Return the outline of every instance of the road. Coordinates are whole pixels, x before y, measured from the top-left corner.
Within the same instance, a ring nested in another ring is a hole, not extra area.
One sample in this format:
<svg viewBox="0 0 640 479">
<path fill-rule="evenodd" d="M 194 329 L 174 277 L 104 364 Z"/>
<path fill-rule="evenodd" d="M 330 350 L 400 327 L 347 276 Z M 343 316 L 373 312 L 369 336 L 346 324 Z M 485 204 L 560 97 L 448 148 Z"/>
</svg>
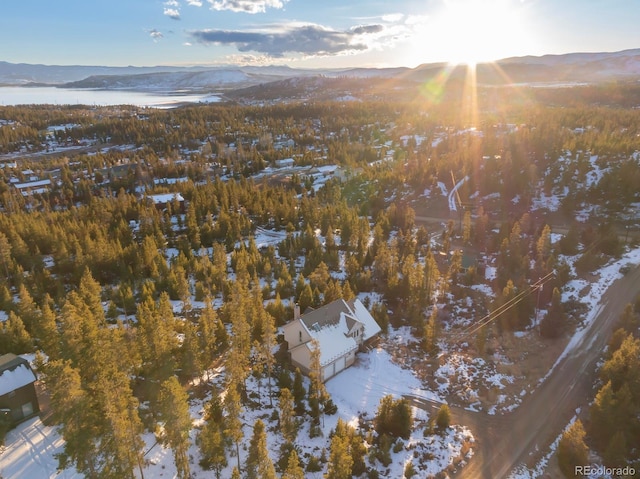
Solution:
<svg viewBox="0 0 640 479">
<path fill-rule="evenodd" d="M 574 416 L 577 408 L 586 409 L 595 392 L 593 386 L 596 376 L 597 362 L 601 359 L 603 351 L 626 304 L 632 302 L 640 292 L 640 267 L 636 267 L 625 276 L 615 281 L 603 296 L 601 304 L 602 308 L 584 334 L 582 342 L 558 364 L 548 378 L 513 412 L 497 416 L 491 416 L 484 413 L 476 413 L 455 407 L 451 408 L 453 422 L 470 428 L 476 439 L 474 454 L 467 465 L 456 472 L 454 478 L 491 479 L 507 478 L 513 469 L 523 463 L 531 468 L 548 450 L 550 445 Z M 430 412 L 438 406 L 411 398 L 415 405 Z"/>
<path fill-rule="evenodd" d="M 441 230 L 444 224 L 451 220 L 459 221 L 459 215 L 454 215 L 453 211 L 450 216 L 443 217 L 439 216 L 432 216 L 416 215 L 414 218 L 415 223 L 434 226 L 438 226 Z M 636 229 L 626 231 L 623 227 L 618 227 L 617 230 L 619 239 L 625 243 L 629 240 L 636 239 L 640 239 L 640 230 Z M 565 234 L 569 231 L 569 227 L 566 225 L 549 225 L 552 233 Z M 472 217 L 471 222 L 474 223 L 475 219 Z"/>
</svg>

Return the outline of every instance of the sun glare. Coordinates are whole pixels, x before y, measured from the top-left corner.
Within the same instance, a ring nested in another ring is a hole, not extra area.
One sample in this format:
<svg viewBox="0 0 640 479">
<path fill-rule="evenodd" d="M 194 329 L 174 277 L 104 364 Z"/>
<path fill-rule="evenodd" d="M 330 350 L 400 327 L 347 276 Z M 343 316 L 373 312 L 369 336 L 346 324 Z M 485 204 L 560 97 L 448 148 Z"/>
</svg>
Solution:
<svg viewBox="0 0 640 479">
<path fill-rule="evenodd" d="M 434 58 L 454 64 L 466 64 L 472 66 L 478 63 L 492 61 L 506 57 L 520 55 L 527 50 L 530 42 L 526 25 L 525 4 L 520 0 L 445 0 L 442 9 L 429 18 L 416 38 L 412 56 L 417 63 L 424 63 L 428 57 Z"/>
</svg>

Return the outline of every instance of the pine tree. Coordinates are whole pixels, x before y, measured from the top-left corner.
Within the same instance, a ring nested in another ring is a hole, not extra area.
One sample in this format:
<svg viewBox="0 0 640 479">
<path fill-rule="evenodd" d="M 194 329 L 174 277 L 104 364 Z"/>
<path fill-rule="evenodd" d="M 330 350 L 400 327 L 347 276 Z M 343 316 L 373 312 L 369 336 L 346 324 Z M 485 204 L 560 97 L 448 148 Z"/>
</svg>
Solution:
<svg viewBox="0 0 640 479">
<path fill-rule="evenodd" d="M 259 354 L 267 374 L 268 386 L 269 404 L 273 406 L 272 397 L 272 380 L 273 368 L 275 364 L 275 359 L 273 351 L 277 343 L 276 340 L 276 331 L 273 317 L 270 314 L 263 310 L 263 328 L 261 341 L 259 347 Z"/>
<path fill-rule="evenodd" d="M 227 461 L 225 447 L 225 439 L 223 435 L 224 419 L 223 412 L 223 408 L 216 390 L 212 391 L 212 397 L 206 407 L 205 414 L 205 423 L 198 437 L 198 444 L 200 448 L 202 459 L 200 463 L 204 469 L 214 469 L 217 479 L 219 479 L 222 468 L 227 465 Z"/>
<path fill-rule="evenodd" d="M 559 442 L 557 452 L 558 462 L 561 470 L 565 476 L 570 478 L 577 477 L 575 473 L 575 466 L 588 464 L 588 448 L 584 442 L 585 432 L 581 421 L 578 419 L 565 430 Z"/>
<path fill-rule="evenodd" d="M 230 301 L 227 305 L 228 309 L 228 314 L 231 319 L 231 341 L 227 364 L 228 375 L 231 382 L 241 388 L 243 394 L 245 390 L 245 382 L 250 368 L 249 359 L 251 355 L 251 327 L 247 319 L 249 315 L 247 302 L 248 292 L 246 285 L 239 280 L 233 283 Z"/>
<path fill-rule="evenodd" d="M 287 467 L 281 479 L 305 479 L 304 470 L 302 469 L 298 455 L 294 448 L 289 456 Z"/>
<path fill-rule="evenodd" d="M 56 322 L 55 314 L 49 305 L 46 299 L 42 308 L 42 313 L 37 326 L 35 329 L 39 346 L 50 359 L 56 359 L 60 358 L 60 352 L 59 335 Z"/>
<path fill-rule="evenodd" d="M 170 303 L 167 294 L 163 293 L 158 306 L 149 301 L 138 305 L 137 317 L 138 321 L 137 337 L 142 363 L 143 373 L 145 377 L 159 381 L 163 381 L 171 376 L 175 367 L 173 353 L 177 346 L 177 342 L 174 330 L 175 321 Z"/>
<path fill-rule="evenodd" d="M 437 353 L 437 324 L 438 308 L 434 305 L 432 312 L 429 318 L 425 323 L 424 328 L 423 339 L 423 343 L 424 351 L 433 356 Z"/>
<path fill-rule="evenodd" d="M 449 407 L 447 404 L 443 404 L 439 409 L 437 414 L 436 421 L 436 425 L 441 432 L 445 431 L 450 425 L 451 419 L 451 415 Z"/>
<path fill-rule="evenodd" d="M 8 278 L 9 276 L 9 269 L 12 263 L 11 258 L 11 246 L 9 242 L 7 237 L 0 231 L 0 264 L 5 277 Z"/>
<path fill-rule="evenodd" d="M 195 376 L 199 376 L 202 371 L 199 359 L 199 347 L 196 326 L 189 320 L 185 320 L 183 324 L 184 336 L 180 350 L 180 368 L 182 376 L 183 377 L 190 380 Z"/>
<path fill-rule="evenodd" d="M 311 413 L 316 425 L 319 425 L 320 416 L 324 420 L 322 413 L 322 408 L 324 401 L 328 398 L 328 394 L 324 385 L 323 378 L 323 373 L 322 366 L 320 362 L 321 353 L 318 341 L 314 339 L 311 341 L 310 356 L 310 372 L 309 370 L 310 388 L 309 401 L 311 408 Z"/>
<path fill-rule="evenodd" d="M 33 341 L 26 329 L 21 319 L 12 311 L 10 311 L 6 324 L 0 324 L 0 331 L 4 337 L 6 345 L 6 351 L 16 354 L 21 354 L 33 352 Z"/>
<path fill-rule="evenodd" d="M 188 479 L 190 476 L 190 469 L 188 451 L 190 444 L 189 433 L 192 427 L 192 420 L 190 414 L 188 400 L 188 395 L 175 376 L 172 376 L 162 383 L 160 393 L 160 414 L 164 424 L 164 428 L 162 438 L 163 442 L 172 449 L 177 470 L 177 477 L 180 479 Z"/>
<path fill-rule="evenodd" d="M 143 451 L 144 443 L 141 437 L 143 426 L 138 413 L 138 402 L 131 390 L 128 378 L 124 373 L 114 371 L 100 383 L 97 393 L 101 396 L 104 407 L 104 417 L 108 424 L 108 436 L 102 441 L 108 448 L 109 467 L 113 472 L 113 476 L 134 478 L 133 470 L 137 468 L 143 479 Z M 106 473 L 106 466 L 102 471 Z"/>
<path fill-rule="evenodd" d="M 207 378 L 210 367 L 216 357 L 217 345 L 217 337 L 216 336 L 217 324 L 219 320 L 215 311 L 212 306 L 211 300 L 208 296 L 205 300 L 205 306 L 198 321 L 198 337 L 200 345 L 200 359 L 203 367 L 207 372 Z"/>
<path fill-rule="evenodd" d="M 246 479 L 276 479 L 275 468 L 267 450 L 266 436 L 264 424 L 259 418 L 254 424 L 253 430 L 253 434 L 250 441 L 245 469 Z"/>
<path fill-rule="evenodd" d="M 327 473 L 324 475 L 324 479 L 350 479 L 352 475 L 353 460 L 350 453 L 349 446 L 349 438 L 344 435 L 337 432 L 339 427 L 341 427 L 342 420 L 340 418 L 336 427 L 336 432 L 332 438 L 330 448 L 330 455 Z M 344 429 L 344 422 L 342 426 Z"/>
<path fill-rule="evenodd" d="M 285 441 L 292 443 L 295 441 L 297 434 L 297 426 L 294 415 L 294 404 L 293 397 L 290 390 L 286 388 L 280 390 L 279 402 L 280 408 L 279 421 L 279 427 Z"/>
<path fill-rule="evenodd" d="M 65 441 L 63 451 L 58 457 L 59 469 L 64 470 L 71 464 L 75 464 L 77 470 L 91 477 L 96 477 L 100 468 L 97 438 L 100 430 L 99 413 L 95 410 L 90 397 L 83 389 L 81 377 L 77 369 L 72 366 L 70 361 L 57 360 L 47 363 L 44 372 L 44 381 L 49 390 L 54 422 L 60 425 L 60 432 Z"/>
<path fill-rule="evenodd" d="M 224 402 L 225 409 L 227 414 L 225 420 L 225 427 L 224 434 L 236 445 L 237 468 L 239 472 L 241 470 L 240 461 L 240 442 L 244 436 L 240 416 L 242 412 L 242 406 L 238 390 L 240 386 L 231 382 L 228 387 Z"/>
</svg>

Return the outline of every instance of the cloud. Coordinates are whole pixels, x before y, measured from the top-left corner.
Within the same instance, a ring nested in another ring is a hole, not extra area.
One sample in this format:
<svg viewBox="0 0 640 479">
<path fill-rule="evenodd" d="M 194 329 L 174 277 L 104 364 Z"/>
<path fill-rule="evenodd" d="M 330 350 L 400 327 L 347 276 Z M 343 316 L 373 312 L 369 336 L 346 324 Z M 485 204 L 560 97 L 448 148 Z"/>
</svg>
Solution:
<svg viewBox="0 0 640 479">
<path fill-rule="evenodd" d="M 203 44 L 228 45 L 233 45 L 241 52 L 256 52 L 274 57 L 282 57 L 286 54 L 302 54 L 308 56 L 326 56 L 365 50 L 369 48 L 363 37 L 367 35 L 379 32 L 384 28 L 380 25 L 362 25 L 347 31 L 337 31 L 313 24 L 297 24 L 284 27 L 268 32 L 213 30 L 209 29 L 189 32 L 190 36 L 196 41 Z"/>
<path fill-rule="evenodd" d="M 384 27 L 381 25 L 362 25 L 352 28 L 351 30 L 354 34 L 359 35 L 367 34 L 378 33 L 382 31 Z"/>
<path fill-rule="evenodd" d="M 159 31 L 155 29 L 153 29 L 148 32 L 150 36 L 153 40 L 154 42 L 158 42 L 159 40 L 163 38 L 164 35 Z"/>
<path fill-rule="evenodd" d="M 213 10 L 229 10 L 235 12 L 241 12 L 253 14 L 265 12 L 267 8 L 282 9 L 288 0 L 206 0 L 210 3 Z"/>
<path fill-rule="evenodd" d="M 164 15 L 165 15 L 175 20 L 181 20 L 180 13 L 180 3 L 176 0 L 168 0 L 163 3 L 164 7 Z"/>
<path fill-rule="evenodd" d="M 191 6 L 201 7 L 203 5 L 202 1 L 198 0 L 187 0 L 187 4 Z"/>
<path fill-rule="evenodd" d="M 401 21 L 404 17 L 404 13 L 394 13 L 390 14 L 386 14 L 382 16 L 382 18 L 385 22 L 389 22 L 394 23 Z"/>
<path fill-rule="evenodd" d="M 164 10 L 164 15 L 168 16 L 171 18 L 175 20 L 180 20 L 180 14 L 179 10 L 165 7 Z"/>
</svg>

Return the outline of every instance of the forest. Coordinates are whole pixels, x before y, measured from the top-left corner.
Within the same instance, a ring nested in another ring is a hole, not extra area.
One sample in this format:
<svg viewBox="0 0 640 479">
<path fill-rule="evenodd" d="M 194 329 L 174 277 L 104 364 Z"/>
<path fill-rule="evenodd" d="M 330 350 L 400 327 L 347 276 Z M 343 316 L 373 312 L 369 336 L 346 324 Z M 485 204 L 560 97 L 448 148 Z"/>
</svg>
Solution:
<svg viewBox="0 0 640 479">
<path fill-rule="evenodd" d="M 439 95 L 431 90 L 405 101 L 324 102 L 253 106 L 234 104 L 203 105 L 164 110 L 123 107 L 0 106 L 0 353 L 36 353 L 35 365 L 49 396 L 54 421 L 66 443 L 58 467 L 73 466 L 88 478 L 143 478 L 145 465 L 143 433 L 152 432 L 173 454 L 178 477 L 190 478 L 195 463 L 219 477 L 303 478 L 306 471 L 320 471 L 326 478 L 377 477 L 396 438 L 407 438 L 412 425 L 408 405 L 389 397 L 381 402 L 371 430 L 357 429 L 339 420 L 322 454 L 305 456 L 297 444 L 302 423 L 310 423 L 309 435 L 318 435 L 323 416 L 337 413 L 320 377 L 319 357 L 307 379 L 291 366 L 278 328 L 293 318 L 293 305 L 313 309 L 338 299 L 361 297 L 384 331 L 408 326 L 417 346 L 413 354 L 437 360 L 455 324 L 456 304 L 469 298 L 478 317 L 517 302 L 493 321 L 475 330 L 469 346 L 481 357 L 505 335 L 537 328 L 543 340 L 569 336 L 585 312 L 577 300 L 562 300 L 565 286 L 575 277 L 585 277 L 612 258 L 619 258 L 640 233 L 640 112 L 627 103 L 639 95 L 634 84 L 562 89 L 493 88 L 480 91 L 477 110 L 471 114 L 462 94 Z M 575 422 L 571 448 L 563 438 L 558 455 L 562 464 L 582 464 L 574 456 L 592 448 L 606 464 L 639 463 L 640 429 L 638 422 L 639 300 L 628 307 L 609 345 L 586 428 Z M 195 435 L 200 457 L 190 457 L 192 422 L 188 405 L 194 397 L 206 398 L 205 419 Z M 278 458 L 267 451 L 268 415 L 275 417 L 282 446 Z M 249 425 L 252 437 L 245 437 L 243 410 L 264 407 L 266 418 Z M 246 383 L 268 384 L 269 407 L 255 402 Z M 24 194 L 15 184 L 51 179 L 48 191 Z M 454 212 L 439 191 L 455 187 L 451 178 L 462 179 Z M 446 409 L 426 428 L 436 435 L 450 426 Z M 343 170 L 344 177 L 321 178 L 317 168 L 332 165 Z M 157 207 L 151 196 L 176 192 L 182 196 Z M 265 231 L 280 235 L 269 245 L 256 239 Z M 277 161 L 292 158 L 294 166 L 283 172 Z M 471 287 L 485 282 L 490 292 L 482 295 Z M 213 370 L 224 368 L 223 380 L 213 380 Z M 240 453 L 240 445 L 248 440 L 248 451 Z"/>
</svg>

